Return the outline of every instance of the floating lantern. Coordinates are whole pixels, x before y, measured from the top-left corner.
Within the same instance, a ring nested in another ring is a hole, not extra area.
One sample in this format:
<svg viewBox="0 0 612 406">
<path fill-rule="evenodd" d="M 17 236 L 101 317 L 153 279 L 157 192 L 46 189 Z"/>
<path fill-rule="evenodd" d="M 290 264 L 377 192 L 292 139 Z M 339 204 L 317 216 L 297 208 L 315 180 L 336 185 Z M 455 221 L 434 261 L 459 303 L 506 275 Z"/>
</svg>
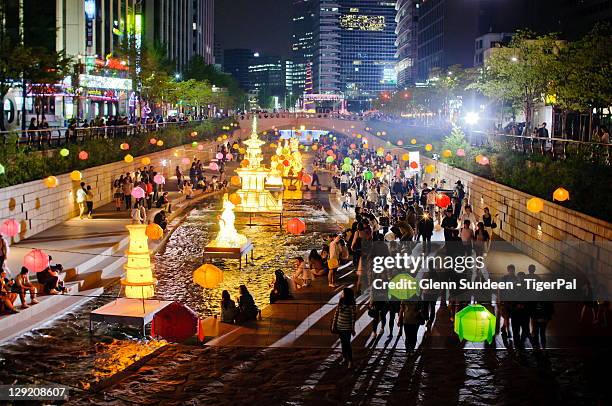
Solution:
<svg viewBox="0 0 612 406">
<path fill-rule="evenodd" d="M 239 144 L 238 143 L 234 143 L 232 146 L 233 149 L 237 150 L 239 148 Z"/>
<path fill-rule="evenodd" d="M 124 161 L 127 163 L 129 163 L 133 162 L 134 159 L 132 155 L 128 154 L 124 157 Z"/>
<path fill-rule="evenodd" d="M 240 205 L 242 201 L 241 197 L 237 194 L 235 193 L 231 193 L 228 198 L 230 202 L 236 206 Z"/>
<path fill-rule="evenodd" d="M 283 160 L 282 164 L 286 167 L 288 167 L 290 164 L 289 160 L 285 160 L 287 159 Z M 334 160 L 332 156 L 328 156 L 326 160 L 328 161 L 326 162 L 333 162 L 333 160 Z"/>
<path fill-rule="evenodd" d="M 389 162 L 393 161 L 393 156 L 391 154 L 387 154 L 385 158 L 386 161 Z"/>
<path fill-rule="evenodd" d="M 560 201 L 562 202 L 567 200 L 571 197 L 569 195 L 569 191 L 563 188 L 564 187 L 558 187 L 553 193 L 553 200 Z"/>
<path fill-rule="evenodd" d="M 418 141 L 414 138 L 412 138 L 410 142 L 411 142 L 412 145 L 415 145 L 417 142 Z"/>
<path fill-rule="evenodd" d="M 527 210 L 533 213 L 537 213 L 543 210 L 544 206 L 544 201 L 539 198 L 536 197 L 529 199 L 526 204 Z"/>
<path fill-rule="evenodd" d="M 198 147 L 198 142 L 194 141 L 191 143 L 192 148 L 193 147 L 194 148 Z"/>
<path fill-rule="evenodd" d="M 211 162 L 209 165 L 209 169 L 213 171 L 217 171 L 219 168 L 218 164 L 214 162 Z"/>
<path fill-rule="evenodd" d="M 368 170 L 369 171 L 366 171 L 363 175 L 363 176 L 365 180 L 369 180 L 373 179 L 374 176 L 372 172 Z"/>
<path fill-rule="evenodd" d="M 478 163 L 481 165 L 488 165 L 490 162 L 488 157 L 484 156 L 483 156 Z"/>
<path fill-rule="evenodd" d="M 455 315 L 454 328 L 455 333 L 459 336 L 460 340 L 466 340 L 472 342 L 481 342 L 486 341 L 490 344 L 495 334 L 496 317 L 483 306 L 479 304 L 471 304 L 464 308 Z"/>
<path fill-rule="evenodd" d="M 402 158 L 402 161 L 409 161 L 409 157 L 410 158 L 408 153 L 404 153 L 406 154 L 403 154 L 401 158 Z"/>
<path fill-rule="evenodd" d="M 429 152 L 430 150 L 431 152 L 433 148 L 432 144 L 426 144 L 425 146 L 425 150 Z"/>
<path fill-rule="evenodd" d="M 151 163 L 151 159 L 148 157 L 143 157 L 141 160 L 141 164 L 144 165 L 150 165 Z"/>
<path fill-rule="evenodd" d="M 409 165 L 411 169 L 417 169 L 419 165 L 418 164 L 416 161 L 411 161 Z"/>
<path fill-rule="evenodd" d="M 24 261 L 23 265 L 31 272 L 38 273 L 49 267 L 49 257 L 46 253 L 39 249 L 34 249 L 24 256 Z"/>
<path fill-rule="evenodd" d="M 334 160 L 333 156 L 329 156 L 326 158 L 326 162 L 328 163 L 332 163 Z M 286 162 L 288 162 L 287 160 Z"/>
<path fill-rule="evenodd" d="M 133 188 L 131 194 L 131 196 L 135 198 L 135 199 L 139 199 L 144 198 L 146 194 L 144 189 L 140 188 L 142 187 L 136 186 L 138 187 Z"/>
<path fill-rule="evenodd" d="M 352 168 L 353 167 L 349 164 L 346 164 L 346 163 L 341 166 L 343 167 L 341 167 L 344 172 L 350 172 Z"/>
<path fill-rule="evenodd" d="M 351 145 L 350 143 L 350 148 L 352 149 L 356 149 L 356 144 L 352 143 Z"/>
<path fill-rule="evenodd" d="M 130 147 L 128 143 L 121 143 L 120 145 L 120 149 L 123 150 L 128 150 Z"/>
<path fill-rule="evenodd" d="M 157 282 L 153 276 L 148 245 L 146 230 L 148 226 L 140 224 L 136 225 L 126 225 L 129 232 L 129 244 L 127 252 L 127 261 L 125 267 L 125 278 L 120 281 L 125 289 L 125 295 L 127 298 L 146 299 L 155 296 L 154 287 Z"/>
<path fill-rule="evenodd" d="M 164 141 L 162 140 L 158 140 L 156 144 L 159 148 L 160 147 L 164 145 Z"/>
<path fill-rule="evenodd" d="M 248 167 L 250 162 L 249 161 L 248 159 L 243 159 L 240 164 L 241 164 L 242 167 Z"/>
<path fill-rule="evenodd" d="M 240 186 L 241 184 L 241 180 L 239 176 L 235 175 L 230 178 L 230 184 L 236 186 Z"/>
<path fill-rule="evenodd" d="M 53 188 L 57 187 L 59 183 L 57 178 L 54 176 L 49 176 L 43 180 L 44 185 L 48 188 Z"/>
<path fill-rule="evenodd" d="M 464 149 L 463 148 L 459 148 L 458 150 L 457 148 L 456 155 L 460 157 L 464 157 L 466 154 Z"/>
<path fill-rule="evenodd" d="M 298 235 L 304 233 L 306 229 L 306 225 L 304 221 L 298 218 L 293 218 L 287 222 L 286 228 L 287 232 L 292 233 L 290 234 Z"/>
<path fill-rule="evenodd" d="M 352 163 L 352 161 L 350 157 L 346 157 L 343 159 L 343 163 L 346 164 L 351 165 Z"/>
<path fill-rule="evenodd" d="M 451 151 L 448 149 L 447 149 L 442 152 L 442 156 L 445 158 L 449 158 L 452 157 L 452 151 Z"/>
<path fill-rule="evenodd" d="M 381 157 L 384 155 L 384 148 L 380 147 L 378 149 L 377 147 L 376 154 Z"/>
<path fill-rule="evenodd" d="M 70 173 L 70 177 L 72 181 L 81 181 L 82 177 L 81 171 L 75 170 Z"/>
<path fill-rule="evenodd" d="M 86 151 L 80 151 L 78 155 L 78 158 L 81 160 L 87 160 L 89 155 L 88 154 Z"/>
<path fill-rule="evenodd" d="M 149 223 L 146 227 L 145 233 L 148 238 L 152 240 L 157 240 L 163 237 L 163 230 L 158 224 L 154 223 Z"/>
<path fill-rule="evenodd" d="M 63 157 L 67 157 L 69 155 L 70 151 L 66 148 L 62 148 L 59 153 Z"/>
<path fill-rule="evenodd" d="M 0 235 L 11 238 L 17 235 L 20 231 L 20 226 L 19 222 L 13 219 L 5 219 L 0 226 Z"/>
<path fill-rule="evenodd" d="M 246 149 L 241 147 L 240 149 L 239 147 L 239 153 L 241 154 L 245 154 L 246 150 Z"/>
<path fill-rule="evenodd" d="M 223 272 L 217 267 L 211 264 L 205 264 L 197 268 L 193 273 L 193 282 L 204 288 L 212 289 L 218 287 L 223 281 Z"/>
<path fill-rule="evenodd" d="M 163 176 L 164 175 L 158 174 L 154 176 L 153 180 L 156 184 L 161 185 L 161 184 L 165 184 L 165 177 Z"/>
<path fill-rule="evenodd" d="M 327 150 L 326 153 L 329 157 L 330 156 L 334 154 L 334 151 L 330 149 L 331 150 Z"/>
<path fill-rule="evenodd" d="M 215 158 L 219 160 L 223 159 L 224 156 L 223 153 L 219 152 L 220 153 L 216 153 L 215 157 L 217 157 Z"/>
<path fill-rule="evenodd" d="M 192 162 L 191 161 L 189 158 L 185 157 L 181 159 L 181 163 L 184 165 L 188 165 Z"/>
<path fill-rule="evenodd" d="M 441 208 L 445 208 L 449 206 L 451 204 L 451 200 L 449 196 L 443 193 L 437 193 L 436 196 L 436 205 Z"/>
<path fill-rule="evenodd" d="M 155 145 L 157 143 L 157 139 L 153 138 L 152 137 L 149 141 L 151 145 Z"/>
<path fill-rule="evenodd" d="M 429 173 L 433 173 L 435 170 L 435 166 L 433 164 L 429 164 L 425 166 L 425 172 L 429 174 Z"/>
</svg>

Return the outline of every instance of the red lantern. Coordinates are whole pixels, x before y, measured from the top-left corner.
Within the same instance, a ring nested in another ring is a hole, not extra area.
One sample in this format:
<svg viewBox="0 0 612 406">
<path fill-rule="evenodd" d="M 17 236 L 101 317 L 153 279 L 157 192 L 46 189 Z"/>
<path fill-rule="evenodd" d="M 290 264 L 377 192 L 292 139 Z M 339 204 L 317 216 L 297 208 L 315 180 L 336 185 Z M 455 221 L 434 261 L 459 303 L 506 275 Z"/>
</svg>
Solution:
<svg viewBox="0 0 612 406">
<path fill-rule="evenodd" d="M 298 218 L 291 218 L 293 219 L 289 220 L 286 226 L 287 231 L 292 234 L 297 235 L 304 233 L 306 229 L 306 225 L 303 220 L 302 220 Z"/>
<path fill-rule="evenodd" d="M 155 337 L 160 337 L 171 342 L 181 342 L 193 336 L 197 333 L 199 321 L 198 316 L 190 309 L 178 302 L 174 302 L 159 312 L 155 315 L 151 327 L 151 335 Z"/>
<path fill-rule="evenodd" d="M 87 160 L 88 158 L 88 153 L 85 151 L 80 151 L 78 155 L 79 159 L 82 160 Z"/>
<path fill-rule="evenodd" d="M 38 273 L 49 267 L 49 257 L 46 253 L 39 249 L 34 249 L 24 256 L 24 266 L 31 272 Z"/>
<path fill-rule="evenodd" d="M 302 175 L 302 179 L 303 184 L 310 185 L 312 181 L 312 177 L 309 175 L 305 173 Z"/>
<path fill-rule="evenodd" d="M 410 161 L 410 167 L 413 169 L 417 169 L 418 167 L 418 163 L 416 161 L 412 161 L 411 163 Z"/>
<path fill-rule="evenodd" d="M 288 160 L 284 160 L 283 163 L 284 166 L 287 167 L 291 164 L 290 163 Z"/>
<path fill-rule="evenodd" d="M 1 235 L 5 237 L 13 237 L 17 235 L 19 233 L 20 229 L 20 223 L 13 219 L 8 219 L 4 221 L 0 227 L 0 235 Z"/>
<path fill-rule="evenodd" d="M 439 192 L 436 196 L 436 205 L 441 208 L 445 208 L 449 206 L 451 204 L 451 200 L 449 196 L 445 194 Z"/>
</svg>

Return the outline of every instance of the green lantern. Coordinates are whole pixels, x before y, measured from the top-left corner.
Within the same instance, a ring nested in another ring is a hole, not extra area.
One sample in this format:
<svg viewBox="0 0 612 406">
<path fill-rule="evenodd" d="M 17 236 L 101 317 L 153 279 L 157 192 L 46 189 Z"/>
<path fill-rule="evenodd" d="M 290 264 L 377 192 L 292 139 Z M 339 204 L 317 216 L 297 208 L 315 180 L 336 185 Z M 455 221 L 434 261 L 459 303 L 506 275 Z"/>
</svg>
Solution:
<svg viewBox="0 0 612 406">
<path fill-rule="evenodd" d="M 6 174 L 5 173 L 5 168 L 1 163 L 0 165 L 0 175 Z"/>
<path fill-rule="evenodd" d="M 342 170 L 345 172 L 350 172 L 352 168 L 353 167 L 349 164 L 345 163 L 342 166 Z"/>
<path fill-rule="evenodd" d="M 401 273 L 394 276 L 390 282 L 394 284 L 389 286 L 394 286 L 388 288 L 388 298 L 391 300 L 407 300 L 411 299 L 414 295 L 418 294 L 418 284 L 415 278 L 408 274 Z"/>
<path fill-rule="evenodd" d="M 490 345 L 495 334 L 496 317 L 483 306 L 479 304 L 473 304 L 465 307 L 455 315 L 454 330 L 461 340 L 473 342 L 482 342 L 486 340 Z"/>
<path fill-rule="evenodd" d="M 363 175 L 364 179 L 367 180 L 372 180 L 374 176 L 374 175 L 371 171 L 367 170 Z"/>
<path fill-rule="evenodd" d="M 328 163 L 332 163 L 334 161 L 334 157 L 332 156 L 327 156 L 326 161 Z"/>
<path fill-rule="evenodd" d="M 196 148 L 198 146 L 198 142 L 194 141 L 195 142 L 191 142 L 193 143 L 191 144 L 193 148 Z"/>
<path fill-rule="evenodd" d="M 352 163 L 352 162 L 351 158 L 347 157 L 345 157 L 343 161 L 345 165 L 346 164 L 351 165 Z"/>
<path fill-rule="evenodd" d="M 69 155 L 70 151 L 66 148 L 62 148 L 59 153 L 63 157 L 67 157 Z"/>
</svg>

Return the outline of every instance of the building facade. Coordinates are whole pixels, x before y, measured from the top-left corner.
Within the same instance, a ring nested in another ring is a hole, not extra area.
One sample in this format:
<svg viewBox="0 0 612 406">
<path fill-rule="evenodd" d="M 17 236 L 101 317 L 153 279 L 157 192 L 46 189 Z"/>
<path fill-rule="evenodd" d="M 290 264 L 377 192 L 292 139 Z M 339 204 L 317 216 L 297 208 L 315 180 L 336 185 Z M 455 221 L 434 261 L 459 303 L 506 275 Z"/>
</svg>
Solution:
<svg viewBox="0 0 612 406">
<path fill-rule="evenodd" d="M 486 53 L 489 49 L 508 45 L 512 39 L 513 35 L 512 33 L 487 33 L 480 36 L 475 39 L 474 66 L 482 66 L 484 62 Z"/>
<path fill-rule="evenodd" d="M 313 61 L 315 50 L 315 46 L 314 37 L 316 28 L 315 19 L 317 14 L 318 0 L 294 0 L 292 6 L 291 27 L 292 25 L 291 54 L 291 92 L 297 95 L 301 95 L 304 91 L 307 64 Z"/>
<path fill-rule="evenodd" d="M 314 94 L 336 94 L 342 91 L 341 87 L 340 58 L 340 29 L 338 23 L 340 15 L 340 5 L 338 0 L 319 0 L 315 19 L 316 26 L 314 37 L 315 47 L 312 67 L 313 91 Z"/>
<path fill-rule="evenodd" d="M 396 70 L 398 85 L 403 86 L 410 85 L 416 82 L 417 74 L 418 25 L 420 0 L 397 0 L 396 7 L 397 12 L 395 20 L 397 24 L 395 32 L 397 37 L 395 44 L 397 48 L 396 56 L 397 60 Z"/>
<path fill-rule="evenodd" d="M 249 78 L 249 66 L 254 55 L 254 51 L 250 49 L 239 48 L 237 49 L 225 49 L 223 53 L 224 57 L 223 66 L 223 70 L 234 77 L 242 89 L 248 91 L 251 86 Z"/>
<path fill-rule="evenodd" d="M 284 105 L 286 92 L 285 63 L 280 57 L 274 56 L 258 56 L 252 58 L 248 67 L 250 88 L 249 92 L 256 97 L 259 107 L 266 109 L 277 109 Z"/>
</svg>

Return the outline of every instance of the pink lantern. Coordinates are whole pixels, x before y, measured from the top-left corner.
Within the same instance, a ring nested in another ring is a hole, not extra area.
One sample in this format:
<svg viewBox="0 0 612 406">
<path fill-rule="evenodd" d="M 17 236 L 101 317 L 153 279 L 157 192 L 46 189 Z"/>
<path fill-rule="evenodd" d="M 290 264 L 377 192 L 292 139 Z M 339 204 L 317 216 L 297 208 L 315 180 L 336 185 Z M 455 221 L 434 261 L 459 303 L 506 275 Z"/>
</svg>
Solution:
<svg viewBox="0 0 612 406">
<path fill-rule="evenodd" d="M 49 258 L 46 253 L 39 249 L 34 249 L 24 256 L 24 266 L 31 272 L 38 273 L 49 267 Z"/>
<path fill-rule="evenodd" d="M 479 164 L 482 165 L 488 165 L 489 163 L 489 158 L 488 158 L 484 156 L 480 159 Z"/>
<path fill-rule="evenodd" d="M 184 165 L 188 165 L 192 162 L 191 161 L 189 158 L 185 157 L 183 159 L 182 157 L 181 163 Z"/>
<path fill-rule="evenodd" d="M 163 175 L 159 174 L 158 174 L 154 176 L 153 180 L 156 184 L 161 185 L 161 184 L 165 184 L 165 179 Z"/>
<path fill-rule="evenodd" d="M 204 145 L 200 144 L 197 146 L 197 150 L 199 151 L 203 151 L 204 149 Z"/>
<path fill-rule="evenodd" d="M 145 197 L 145 191 L 140 187 L 135 187 L 132 191 L 130 195 L 136 199 L 140 199 Z"/>
<path fill-rule="evenodd" d="M 219 160 L 223 159 L 223 153 L 220 152 L 216 154 L 216 159 L 220 159 Z"/>
<path fill-rule="evenodd" d="M 0 226 L 0 235 L 4 236 L 5 237 L 13 237 L 19 233 L 20 231 L 20 223 L 13 219 L 6 219 Z"/>
<path fill-rule="evenodd" d="M 230 153 L 229 152 L 226 156 L 227 161 L 228 160 L 232 160 L 233 159 L 233 155 Z"/>
<path fill-rule="evenodd" d="M 465 150 L 462 148 L 458 149 L 457 148 L 456 154 L 457 156 L 464 157 L 465 155 Z"/>
<path fill-rule="evenodd" d="M 78 155 L 79 159 L 82 160 L 87 160 L 88 158 L 88 153 L 85 151 L 80 151 Z"/>
<path fill-rule="evenodd" d="M 217 163 L 213 162 L 212 161 L 209 165 L 209 169 L 213 171 L 217 171 L 219 168 Z"/>
</svg>

